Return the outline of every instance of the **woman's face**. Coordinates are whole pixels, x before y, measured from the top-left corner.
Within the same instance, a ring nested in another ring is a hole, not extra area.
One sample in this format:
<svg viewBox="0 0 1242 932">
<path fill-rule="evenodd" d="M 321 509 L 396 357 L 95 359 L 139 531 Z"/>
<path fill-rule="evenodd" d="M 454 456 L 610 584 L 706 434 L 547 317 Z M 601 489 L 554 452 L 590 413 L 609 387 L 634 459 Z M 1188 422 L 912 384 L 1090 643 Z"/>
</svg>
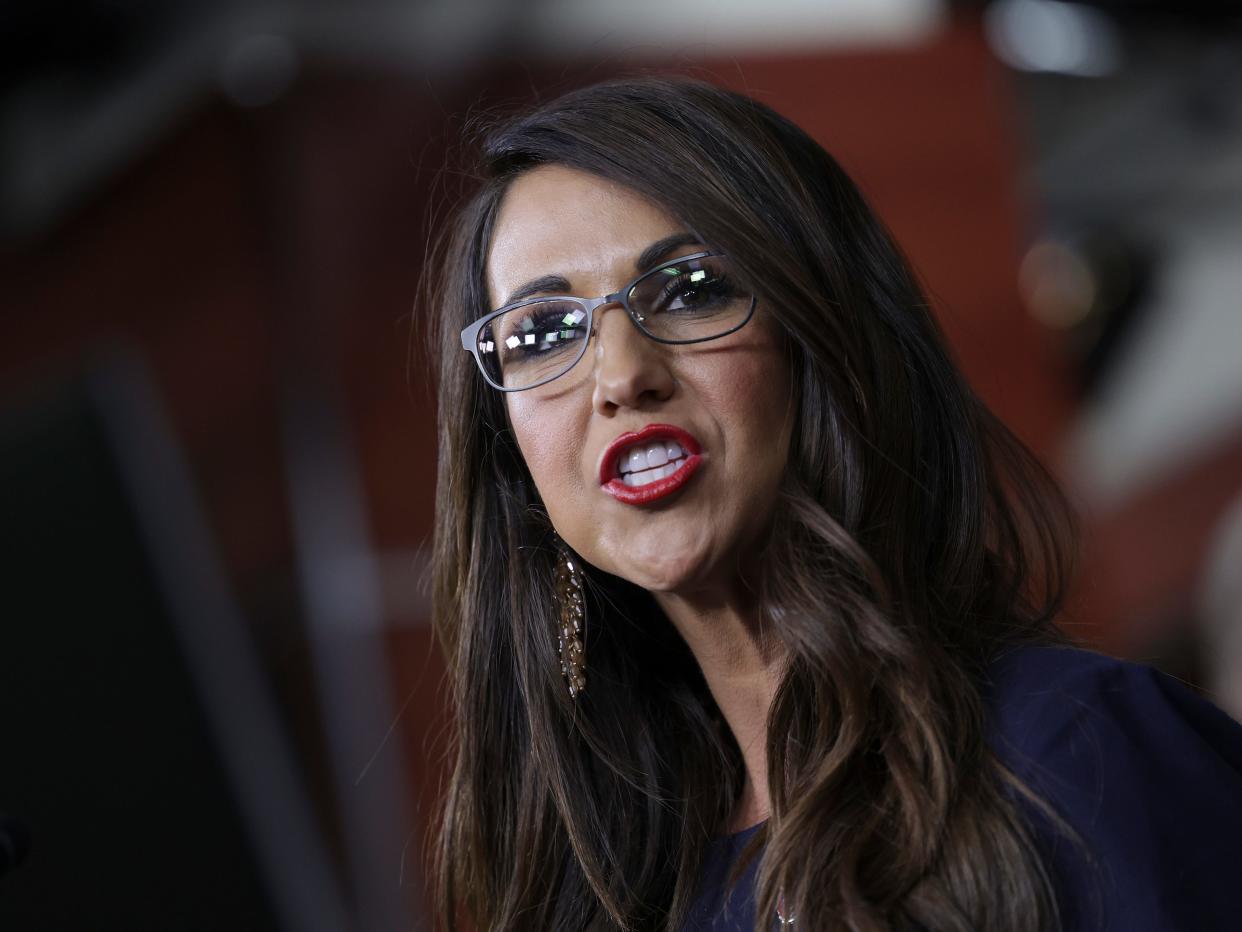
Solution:
<svg viewBox="0 0 1242 932">
<path fill-rule="evenodd" d="M 788 453 L 793 406 L 789 372 L 776 327 L 760 304 L 751 320 L 738 331 L 710 342 L 686 345 L 661 345 L 642 334 L 620 305 L 605 305 L 594 311 L 594 331 L 583 358 L 566 375 L 538 388 L 505 394 L 508 414 L 522 454 L 557 532 L 586 562 L 655 592 L 689 595 L 733 588 L 771 516 Z M 501 205 L 488 258 L 487 281 L 492 307 L 500 307 L 524 284 L 550 275 L 564 280 L 538 293 L 595 296 L 615 293 L 646 269 L 636 269 L 637 258 L 656 241 L 689 231 L 659 206 L 628 188 L 562 166 L 540 166 L 516 178 Z M 637 476 L 649 450 L 652 466 L 671 454 L 674 475 L 650 483 L 651 472 L 630 486 L 617 472 L 634 467 Z M 658 262 L 704 250 L 704 245 L 691 238 L 673 247 Z"/>
</svg>

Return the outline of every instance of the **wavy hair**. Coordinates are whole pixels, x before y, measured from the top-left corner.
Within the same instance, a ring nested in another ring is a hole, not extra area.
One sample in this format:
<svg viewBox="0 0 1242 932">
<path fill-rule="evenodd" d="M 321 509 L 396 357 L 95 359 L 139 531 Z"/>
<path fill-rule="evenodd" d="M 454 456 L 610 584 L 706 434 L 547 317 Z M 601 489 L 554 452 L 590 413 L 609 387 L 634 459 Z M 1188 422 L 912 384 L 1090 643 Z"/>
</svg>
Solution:
<svg viewBox="0 0 1242 932">
<path fill-rule="evenodd" d="M 676 929 L 687 915 L 710 839 L 720 834 L 744 786 L 742 756 L 691 653 L 645 590 L 587 566 L 589 689 L 576 703 L 567 696 L 558 666 L 553 531 L 510 429 L 501 394 L 483 384 L 456 332 L 487 309 L 485 269 L 497 209 L 511 181 L 539 164 L 565 165 L 622 184 L 659 204 L 732 262 L 785 336 L 798 416 L 779 501 L 756 575 L 761 611 L 789 659 L 768 718 L 767 751 L 771 814 L 741 860 L 760 855 L 756 912 L 764 929 L 782 890 L 802 929 L 1044 930 L 1056 927 L 1056 897 L 1023 808 L 1040 802 L 987 746 L 986 665 L 1009 644 L 1065 641 L 1054 624 L 1070 569 L 1073 516 L 1049 474 L 968 388 L 952 362 L 924 294 L 897 246 L 834 159 L 794 124 L 755 100 L 693 79 L 646 76 L 593 84 L 494 127 L 482 142 L 480 184 L 439 242 L 430 297 L 439 333 L 439 460 L 434 567 L 434 625 L 448 665 L 454 726 L 453 767 L 436 833 L 435 866 L 439 921 L 446 930 L 643 930 Z"/>
</svg>

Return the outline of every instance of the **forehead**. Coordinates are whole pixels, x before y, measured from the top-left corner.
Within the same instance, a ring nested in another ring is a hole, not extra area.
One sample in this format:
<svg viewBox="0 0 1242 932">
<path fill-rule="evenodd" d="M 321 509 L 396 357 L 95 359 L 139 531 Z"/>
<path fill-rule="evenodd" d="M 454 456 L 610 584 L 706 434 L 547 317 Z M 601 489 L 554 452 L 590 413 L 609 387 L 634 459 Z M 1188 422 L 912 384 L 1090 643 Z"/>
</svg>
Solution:
<svg viewBox="0 0 1242 932">
<path fill-rule="evenodd" d="M 559 275 L 568 280 L 575 291 L 603 292 L 622 284 L 616 277 L 632 278 L 634 259 L 651 243 L 685 227 L 658 204 L 627 187 L 575 169 L 552 165 L 529 170 L 513 181 L 502 199 L 487 258 L 487 283 L 493 307 L 519 285 L 542 275 Z"/>
</svg>

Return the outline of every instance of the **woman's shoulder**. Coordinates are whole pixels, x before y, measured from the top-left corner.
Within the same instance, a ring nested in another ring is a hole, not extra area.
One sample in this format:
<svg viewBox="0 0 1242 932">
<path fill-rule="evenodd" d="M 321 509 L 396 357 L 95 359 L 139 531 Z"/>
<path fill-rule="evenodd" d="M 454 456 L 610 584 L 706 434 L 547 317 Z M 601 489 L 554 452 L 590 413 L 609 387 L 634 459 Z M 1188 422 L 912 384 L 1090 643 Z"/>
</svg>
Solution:
<svg viewBox="0 0 1242 932">
<path fill-rule="evenodd" d="M 1142 750 L 1182 751 L 1221 759 L 1242 774 L 1242 725 L 1181 681 L 1146 664 L 1124 661 L 1095 651 L 1069 646 L 1016 646 L 999 655 L 989 667 L 984 692 L 990 712 L 990 730 L 993 738 L 1015 750 L 1039 757 L 1068 750 L 1081 758 L 1079 744 L 1108 741 L 1115 752 L 1129 758 Z"/>
<path fill-rule="evenodd" d="M 1074 647 L 1018 647 L 999 656 L 989 668 L 984 692 L 990 712 L 989 738 L 996 755 L 1044 799 L 1081 838 L 1084 848 L 1066 842 L 1044 818 L 1034 814 L 1036 829 L 1052 858 L 1066 898 L 1067 928 L 1098 928 L 1085 916 L 1102 911 L 1116 929 L 1236 929 L 1242 899 L 1242 726 L 1180 681 L 1149 666 Z"/>
<path fill-rule="evenodd" d="M 1026 646 L 1008 650 L 990 665 L 984 692 L 989 711 L 989 739 L 995 752 L 1024 779 L 1034 779 L 1054 794 L 1102 809 L 1111 801 L 1144 801 L 1159 796 L 1167 803 L 1181 794 L 1200 802 L 1220 793 L 1221 816 L 1229 812 L 1242 832 L 1242 725 L 1177 679 L 1144 664 L 1125 661 L 1085 649 L 1060 646 Z"/>
</svg>

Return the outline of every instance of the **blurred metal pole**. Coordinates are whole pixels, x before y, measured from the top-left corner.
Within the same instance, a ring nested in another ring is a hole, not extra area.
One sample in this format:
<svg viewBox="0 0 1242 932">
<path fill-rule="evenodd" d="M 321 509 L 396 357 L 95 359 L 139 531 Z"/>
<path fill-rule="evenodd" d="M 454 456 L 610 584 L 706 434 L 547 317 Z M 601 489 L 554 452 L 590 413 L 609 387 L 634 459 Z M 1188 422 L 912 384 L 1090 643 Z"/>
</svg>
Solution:
<svg viewBox="0 0 1242 932">
<path fill-rule="evenodd" d="M 361 485 L 351 453 L 351 443 L 339 402 L 329 386 L 300 374 L 289 372 L 283 387 L 283 436 L 299 579 L 322 721 L 331 756 L 349 872 L 361 930 L 372 932 L 412 928 L 412 886 L 402 887 L 401 866 L 408 833 L 415 831 L 406 806 L 410 779 L 401 741 L 384 742 L 396 710 L 385 653 L 379 569 L 368 538 Z"/>
<path fill-rule="evenodd" d="M 397 713 L 384 648 L 384 620 L 379 570 L 368 533 L 364 489 L 358 471 L 343 401 L 335 335 L 337 320 L 333 299 L 332 225 L 316 213 L 308 161 L 314 157 L 314 112 L 288 99 L 268 102 L 254 113 L 255 164 L 261 167 L 254 193 L 263 213 L 274 269 L 278 350 L 287 354 L 276 363 L 296 565 L 321 721 L 329 753 L 350 887 L 360 932 L 388 932 L 425 927 L 414 884 L 402 885 L 402 855 L 415 828 L 409 816 L 410 777 L 401 741 L 384 742 Z"/>
</svg>

